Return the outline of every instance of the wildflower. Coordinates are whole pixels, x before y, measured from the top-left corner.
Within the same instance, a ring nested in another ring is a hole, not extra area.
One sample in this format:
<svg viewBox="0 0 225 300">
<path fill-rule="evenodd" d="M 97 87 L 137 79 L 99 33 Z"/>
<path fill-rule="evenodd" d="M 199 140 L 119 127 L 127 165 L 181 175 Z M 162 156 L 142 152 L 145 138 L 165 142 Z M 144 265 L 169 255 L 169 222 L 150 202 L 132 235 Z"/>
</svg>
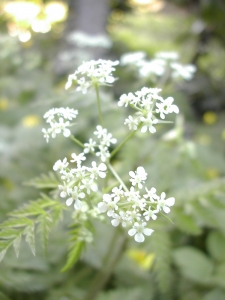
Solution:
<svg viewBox="0 0 225 300">
<path fill-rule="evenodd" d="M 157 109 L 156 108 L 156 113 L 160 113 L 160 118 L 165 119 L 165 114 L 171 113 L 175 112 L 177 114 L 179 113 L 179 109 L 176 105 L 172 104 L 174 100 L 172 97 L 169 97 L 166 99 L 162 101 L 164 102 L 160 103 L 156 103 Z"/>
<path fill-rule="evenodd" d="M 92 168 L 90 168 L 88 169 L 91 175 L 89 176 L 94 179 L 98 176 L 101 178 L 105 178 L 106 177 L 106 173 L 105 172 L 107 169 L 106 165 L 104 163 L 100 163 L 98 167 L 97 164 L 94 160 L 92 163 Z"/>
<path fill-rule="evenodd" d="M 81 197 L 81 199 L 85 197 L 85 195 L 82 191 L 81 193 L 76 185 L 74 188 L 73 186 L 73 190 L 72 188 L 70 192 L 71 197 L 66 200 L 66 205 L 69 206 L 74 202 L 74 207 L 76 210 L 80 210 L 82 207 L 82 203 L 80 199 Z"/>
<path fill-rule="evenodd" d="M 116 210 L 118 209 L 118 205 L 117 204 L 118 200 L 112 199 L 111 195 L 109 194 L 104 194 L 103 197 L 103 201 L 99 203 L 98 204 L 98 208 L 101 213 L 103 213 L 107 211 L 107 215 L 110 217 L 112 216 L 115 211 Z"/>
<path fill-rule="evenodd" d="M 143 124 L 142 129 L 141 127 L 141 132 L 143 133 L 147 131 L 148 129 L 151 133 L 155 133 L 156 131 L 155 127 L 153 125 L 158 123 L 158 120 L 154 118 L 152 112 L 150 111 L 147 115 L 146 117 L 142 116 L 141 115 L 140 120 Z"/>
<path fill-rule="evenodd" d="M 128 233 L 130 236 L 134 236 L 135 241 L 139 243 L 144 242 L 145 238 L 144 235 L 149 236 L 154 232 L 154 230 L 147 228 L 144 227 L 148 224 L 145 222 L 135 222 L 132 229 L 129 230 Z"/>
<path fill-rule="evenodd" d="M 167 199 L 165 199 L 166 195 L 164 192 L 162 193 L 161 194 L 160 199 L 158 201 L 157 206 L 157 210 L 162 210 L 166 213 L 169 213 L 170 211 L 170 207 L 174 205 L 175 201 L 175 198 L 173 197 L 171 197 Z"/>
<path fill-rule="evenodd" d="M 69 75 L 68 80 L 66 84 L 66 89 L 67 89 L 72 85 L 72 81 L 75 79 L 78 86 L 76 90 L 81 91 L 84 95 L 87 91 L 87 89 L 93 85 L 100 84 L 108 84 L 112 83 L 116 80 L 115 79 L 111 73 L 115 70 L 114 66 L 118 65 L 120 63 L 117 61 L 113 62 L 109 60 L 104 60 L 100 59 L 96 61 L 93 60 L 85 62 L 80 66 L 78 68 L 73 75 Z"/>
<path fill-rule="evenodd" d="M 74 153 L 73 154 L 72 152 L 71 157 L 74 159 L 69 161 L 74 162 L 76 162 L 78 166 L 80 166 L 82 162 L 82 161 L 86 160 L 86 156 L 85 158 L 84 153 L 81 153 L 77 155 Z"/>
<path fill-rule="evenodd" d="M 130 171 L 129 174 L 131 178 L 130 180 L 133 186 L 139 185 L 138 186 L 138 188 L 141 189 L 143 187 L 142 183 L 146 180 L 147 176 L 147 173 L 146 173 L 144 168 L 142 167 L 138 167 L 136 171 L 137 172 Z"/>
<path fill-rule="evenodd" d="M 64 158 L 63 161 L 59 160 L 54 164 L 53 169 L 54 171 L 58 171 L 58 169 L 61 174 L 65 169 L 66 169 L 69 164 L 67 161 L 67 158 Z"/>
</svg>

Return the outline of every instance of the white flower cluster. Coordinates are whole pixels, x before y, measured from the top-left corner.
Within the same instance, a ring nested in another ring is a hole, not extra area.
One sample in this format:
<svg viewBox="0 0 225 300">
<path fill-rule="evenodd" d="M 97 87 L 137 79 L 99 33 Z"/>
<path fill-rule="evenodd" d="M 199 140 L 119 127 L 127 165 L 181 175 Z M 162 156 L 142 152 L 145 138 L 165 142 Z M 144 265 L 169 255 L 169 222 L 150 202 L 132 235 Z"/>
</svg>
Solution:
<svg viewBox="0 0 225 300">
<path fill-rule="evenodd" d="M 89 139 L 89 142 L 84 144 L 84 151 L 79 154 L 72 153 L 70 162 L 77 164 L 77 168 L 69 168 L 69 163 L 66 158 L 59 160 L 54 164 L 53 169 L 54 171 L 58 171 L 61 175 L 61 179 L 63 180 L 63 185 L 59 185 L 59 189 L 61 190 L 60 195 L 63 198 L 69 197 L 66 201 L 66 205 L 70 206 L 73 202 L 75 209 L 80 210 L 82 206 L 81 199 L 85 198 L 87 194 L 91 194 L 91 191 L 96 192 L 98 188 L 96 181 L 98 177 L 105 178 L 107 168 L 104 162 L 110 157 L 109 148 L 111 144 L 115 144 L 117 141 L 106 129 L 99 125 L 98 125 L 94 134 L 99 141 L 98 143 L 92 139 Z M 86 154 L 90 152 L 95 154 L 95 155 L 100 157 L 101 162 L 97 167 L 97 163 L 94 161 L 91 163 L 92 167 L 81 166 L 86 159 L 85 153 Z"/>
<path fill-rule="evenodd" d="M 122 65 L 127 65 L 131 64 L 137 66 L 140 77 L 148 77 L 152 75 L 159 77 L 163 76 L 167 72 L 168 68 L 170 69 L 172 78 L 182 78 L 186 80 L 191 80 L 196 72 L 196 66 L 191 64 L 187 65 L 184 65 L 179 62 L 179 57 L 178 53 L 174 52 L 162 52 L 156 53 L 155 57 L 151 60 L 148 60 L 144 57 L 146 56 L 144 52 L 131 52 L 133 53 L 128 53 L 121 56 L 120 61 Z"/>
<path fill-rule="evenodd" d="M 165 119 L 165 115 L 172 113 L 179 113 L 179 108 L 173 104 L 174 99 L 171 97 L 164 99 L 160 96 L 158 94 L 162 89 L 144 87 L 141 90 L 134 93 L 125 94 L 121 95 L 120 99 L 118 102 L 118 106 L 123 106 L 127 107 L 129 105 L 138 111 L 135 114 L 135 119 L 131 115 L 125 120 L 124 124 L 128 126 L 130 130 L 137 130 L 138 126 L 141 125 L 141 132 L 149 131 L 152 133 L 156 132 L 154 125 L 160 122 L 154 115 L 154 113 L 159 113 L 161 119 Z M 156 108 L 154 112 L 155 106 Z"/>
<path fill-rule="evenodd" d="M 96 47 L 109 48 L 112 46 L 112 42 L 109 37 L 108 37 L 104 35 L 89 35 L 84 32 L 78 31 L 74 32 L 72 32 L 67 38 L 67 40 L 73 43 L 77 44 L 78 47 Z"/>
<path fill-rule="evenodd" d="M 47 123 L 51 126 L 47 130 L 43 127 L 42 132 L 43 132 L 47 142 L 48 142 L 50 136 L 50 134 L 52 138 L 55 138 L 57 134 L 59 134 L 62 132 L 65 137 L 69 137 L 71 133 L 68 127 L 72 126 L 71 125 L 70 121 L 76 118 L 78 111 L 73 109 L 60 107 L 62 108 L 54 108 L 45 113 L 44 118 L 46 119 L 46 123 Z"/>
<path fill-rule="evenodd" d="M 114 83 L 115 79 L 111 73 L 115 70 L 114 66 L 118 65 L 120 61 L 111 62 L 113 61 L 100 59 L 96 61 L 92 60 L 87 62 L 83 62 L 83 64 L 82 65 L 78 67 L 74 74 L 69 75 L 65 88 L 66 89 L 70 88 L 74 80 L 78 86 L 75 90 L 80 91 L 84 94 L 86 94 L 88 88 L 96 84 L 101 84 L 101 85 Z"/>
<path fill-rule="evenodd" d="M 145 187 L 145 192 L 141 194 L 141 191 L 147 178 L 147 174 L 143 167 L 138 167 L 135 172 L 131 171 L 129 172 L 131 185 L 130 190 L 124 189 L 123 186 L 113 188 L 111 194 L 104 194 L 102 202 L 98 203 L 98 208 L 101 213 L 107 213 L 108 217 L 112 218 L 111 223 L 115 227 L 120 224 L 124 227 L 133 227 L 127 231 L 130 236 L 134 236 L 134 240 L 140 243 L 144 241 L 146 236 L 150 236 L 154 230 L 146 227 L 148 222 L 151 220 L 156 220 L 157 214 L 161 211 L 168 214 L 170 211 L 170 207 L 174 205 L 175 201 L 174 197 L 166 199 L 166 195 L 163 191 L 159 197 L 156 193 L 156 189 L 153 187 L 149 190 Z"/>
<path fill-rule="evenodd" d="M 91 167 L 82 166 L 82 163 L 86 158 L 82 152 L 77 156 L 74 152 L 71 156 L 73 159 L 69 161 L 74 162 L 78 165 L 76 168 L 69 168 L 69 163 L 65 157 L 62 161 L 58 160 L 53 166 L 53 170 L 59 172 L 63 181 L 63 185 L 59 185 L 60 195 L 63 198 L 67 198 L 66 205 L 69 206 L 74 203 L 74 208 L 79 211 L 82 207 L 82 203 L 81 199 L 83 199 L 93 191 L 97 193 L 98 187 L 96 182 L 98 178 L 105 178 L 106 174 L 107 166 L 103 163 L 98 164 L 94 161 L 92 162 Z"/>
<path fill-rule="evenodd" d="M 96 156 L 99 156 L 101 161 L 104 162 L 110 157 L 110 155 L 109 148 L 111 144 L 113 144 L 117 143 L 117 140 L 114 138 L 113 137 L 111 133 L 108 133 L 107 129 L 97 124 L 96 131 L 94 131 L 94 135 L 97 137 L 98 141 L 99 139 L 98 144 L 95 140 L 91 139 L 93 138 L 89 139 L 89 142 L 84 144 L 84 153 L 95 152 Z"/>
</svg>

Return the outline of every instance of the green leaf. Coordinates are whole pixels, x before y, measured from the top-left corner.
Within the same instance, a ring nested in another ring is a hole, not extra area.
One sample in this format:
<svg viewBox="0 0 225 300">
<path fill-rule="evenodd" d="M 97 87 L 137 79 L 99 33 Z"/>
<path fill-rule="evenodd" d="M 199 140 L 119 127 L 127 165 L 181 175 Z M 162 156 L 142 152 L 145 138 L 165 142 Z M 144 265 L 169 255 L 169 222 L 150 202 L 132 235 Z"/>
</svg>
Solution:
<svg viewBox="0 0 225 300">
<path fill-rule="evenodd" d="M 34 229 L 34 224 L 30 225 L 32 226 L 27 226 L 24 232 L 25 236 L 25 239 L 26 241 L 29 245 L 34 256 L 35 254 L 35 244 Z"/>
<path fill-rule="evenodd" d="M 213 283 L 214 283 L 219 286 L 223 288 L 225 288 L 225 262 L 221 264 L 216 267 L 213 277 Z"/>
<path fill-rule="evenodd" d="M 37 218 L 38 225 L 37 229 L 40 236 L 42 243 L 42 247 L 43 245 L 45 256 L 47 252 L 47 245 L 48 239 L 52 224 L 52 220 L 51 216 L 47 214 L 42 214 L 44 215 L 40 215 L 38 219 Z"/>
<path fill-rule="evenodd" d="M 21 238 L 21 233 L 15 240 L 14 238 L 13 245 L 17 258 L 19 255 L 19 250 Z"/>
<path fill-rule="evenodd" d="M 225 261 L 225 235 L 221 233 L 218 231 L 211 231 L 207 238 L 206 245 L 207 243 L 207 248 L 212 257 L 218 261 Z"/>
<path fill-rule="evenodd" d="M 50 172 L 47 174 L 49 175 L 43 174 L 42 173 L 40 177 L 37 177 L 27 182 L 25 182 L 25 185 L 33 186 L 39 189 L 52 189 L 57 188 L 60 183 L 60 182 L 55 174 L 56 173 Z"/>
<path fill-rule="evenodd" d="M 221 290 L 217 289 L 215 289 L 211 291 L 204 296 L 202 300 L 224 300 L 225 298 L 225 292 Z"/>
<path fill-rule="evenodd" d="M 62 272 L 64 272 L 71 268 L 77 261 L 79 258 L 85 245 L 85 242 L 82 241 L 80 242 L 77 241 L 76 243 L 70 246 L 70 248 L 67 261 L 66 264 L 61 271 Z"/>
<path fill-rule="evenodd" d="M 197 283 L 202 284 L 209 284 L 212 282 L 213 270 L 214 266 L 213 263 L 205 254 L 198 250 L 193 247 L 187 247 L 189 246 L 185 247 L 182 247 L 175 250 L 173 254 L 174 261 L 179 268 L 181 272 L 184 276 Z"/>
<path fill-rule="evenodd" d="M 201 228 L 195 223 L 197 223 L 192 216 L 188 215 L 187 216 L 181 208 L 174 208 L 173 212 L 174 216 L 173 221 L 174 219 L 174 222 L 178 228 L 179 229 L 187 234 L 198 235 L 202 232 Z"/>
<path fill-rule="evenodd" d="M 154 233 L 153 233 L 151 237 L 151 241 L 153 245 L 153 249 L 155 256 L 155 262 L 154 262 L 157 279 L 159 287 L 162 293 L 165 293 L 169 291 L 170 287 L 171 261 L 171 245 L 169 233 L 165 231 L 161 231 L 158 227 L 158 231 L 157 228 Z"/>
<path fill-rule="evenodd" d="M 7 251 L 7 247 L 6 249 L 0 251 L 0 262 L 1 262 L 5 255 Z"/>
</svg>

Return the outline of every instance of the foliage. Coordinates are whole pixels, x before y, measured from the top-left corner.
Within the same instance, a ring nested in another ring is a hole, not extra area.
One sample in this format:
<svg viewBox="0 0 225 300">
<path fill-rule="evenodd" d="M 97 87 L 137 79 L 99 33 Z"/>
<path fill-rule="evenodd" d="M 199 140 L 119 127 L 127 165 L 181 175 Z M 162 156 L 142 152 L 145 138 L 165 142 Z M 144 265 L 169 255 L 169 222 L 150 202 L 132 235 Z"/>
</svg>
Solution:
<svg viewBox="0 0 225 300">
<path fill-rule="evenodd" d="M 212 300 L 221 300 L 225 298 L 225 230 L 224 219 L 225 207 L 224 116 L 223 112 L 216 114 L 217 121 L 209 124 L 203 114 L 210 109 L 217 112 L 223 105 L 220 89 L 220 81 L 224 73 L 223 58 L 223 48 L 215 41 L 210 41 L 208 55 L 201 56 L 198 62 L 199 71 L 195 80 L 187 84 L 168 85 L 164 92 L 166 96 L 173 93 L 185 118 L 180 138 L 164 142 L 165 127 L 157 135 L 146 140 L 139 135 L 125 147 L 114 159 L 115 169 L 125 178 L 135 157 L 135 165 L 144 164 L 149 175 L 148 184 L 175 196 L 176 204 L 171 214 L 171 219 L 157 223 L 154 234 L 142 245 L 137 246 L 132 240 L 117 239 L 122 246 L 122 253 L 117 253 L 118 248 L 112 248 L 112 261 L 108 262 L 115 265 L 111 273 L 106 273 L 104 268 L 106 255 L 114 232 L 112 228 L 95 220 L 82 220 L 75 214 L 71 216 L 59 200 L 56 190 L 60 180 L 53 172 L 48 173 L 57 159 L 78 150 L 71 141 L 59 138 L 47 147 L 41 133 L 42 123 L 41 119 L 45 111 L 54 105 L 60 106 L 62 101 L 77 108 L 83 107 L 82 119 L 73 131 L 83 142 L 91 135 L 90 126 L 94 121 L 91 112 L 97 113 L 90 94 L 89 103 L 85 97 L 61 93 L 65 80 L 58 78 L 55 86 L 50 65 L 45 61 L 52 55 L 42 48 L 41 41 L 36 37 L 35 46 L 26 48 L 10 37 L 1 38 L 1 75 L 3 79 L 0 84 L 1 132 L 2 141 L 0 146 L 1 156 L 0 184 L 2 189 L 0 237 L 1 259 L 5 255 L 0 267 L 0 296 L 1 300 L 38 299 L 48 300 L 63 299 L 85 299 L 87 290 L 96 282 L 96 273 L 98 282 L 106 278 L 105 287 L 100 286 L 96 300 L 123 298 L 121 299 L 187 300 L 191 299 Z M 143 49 L 151 56 L 158 50 L 179 49 L 187 63 L 194 57 L 195 48 L 190 49 L 184 45 L 194 45 L 198 37 L 188 31 L 194 19 L 192 15 L 187 20 L 161 15 L 152 18 L 152 32 L 148 28 L 149 17 L 141 15 L 138 19 L 132 14 L 127 16 L 119 23 L 110 25 L 112 29 L 111 34 L 115 42 L 114 50 L 118 55 L 120 46 L 130 51 Z M 119 117 L 111 100 L 113 96 L 105 93 L 104 112 L 107 116 L 106 127 L 113 124 L 113 129 L 117 136 L 122 136 L 123 115 Z M 119 70 L 118 75 L 119 79 L 114 92 L 117 96 L 124 92 L 141 87 L 142 83 L 128 71 Z M 165 36 L 165 30 L 159 35 L 157 25 L 161 22 L 163 28 L 176 26 L 177 33 L 181 21 L 183 25 L 180 39 L 185 47 L 170 42 L 177 36 L 173 30 Z M 79 238 L 83 235 L 95 234 L 94 244 L 85 246 L 85 242 Z M 198 120 L 190 104 L 192 99 L 196 103 L 201 102 Z M 32 114 L 39 121 L 30 128 L 24 120 Z M 144 269 L 141 264 L 150 253 L 154 258 L 151 264 Z M 131 249 L 136 252 L 138 259 L 130 258 L 126 249 Z M 133 38 L 132 26 L 135 27 L 137 39 Z M 42 190 L 41 197 L 32 187 Z M 194 90 L 194 95 L 201 95 L 200 100 L 192 97 Z M 170 125 L 171 130 L 176 129 L 176 125 Z M 211 55 L 212 48 L 218 55 Z M 210 105 L 217 103 L 216 110 Z M 85 227 L 87 232 L 81 231 Z M 34 258 L 31 252 L 36 253 Z"/>
</svg>

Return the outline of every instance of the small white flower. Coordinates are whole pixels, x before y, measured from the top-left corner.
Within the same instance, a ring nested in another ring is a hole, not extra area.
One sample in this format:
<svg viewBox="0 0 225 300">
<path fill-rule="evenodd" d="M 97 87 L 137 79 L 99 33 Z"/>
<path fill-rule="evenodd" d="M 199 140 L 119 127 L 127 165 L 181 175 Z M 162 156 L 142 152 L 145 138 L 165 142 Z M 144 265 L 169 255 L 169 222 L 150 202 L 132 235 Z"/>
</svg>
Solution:
<svg viewBox="0 0 225 300">
<path fill-rule="evenodd" d="M 157 196 L 156 191 L 157 190 L 153 187 L 149 190 L 146 188 L 145 187 L 147 194 L 146 194 L 142 197 L 147 198 L 149 198 L 151 202 L 155 202 L 154 201 L 159 199 L 161 197 Z"/>
<path fill-rule="evenodd" d="M 151 210 L 150 206 L 147 211 L 143 213 L 143 217 L 144 216 L 146 221 L 148 221 L 152 218 L 154 220 L 158 219 L 157 218 L 157 215 L 156 214 L 160 211 L 156 210 Z"/>
<path fill-rule="evenodd" d="M 144 133 L 148 130 L 152 133 L 155 133 L 156 131 L 155 127 L 153 125 L 158 123 L 158 120 L 153 118 L 153 116 L 152 112 L 149 112 L 147 116 L 147 117 L 140 116 L 142 117 L 140 117 L 140 121 L 144 124 L 141 129 L 141 132 Z"/>
<path fill-rule="evenodd" d="M 137 119 L 133 119 L 133 118 L 134 117 L 130 116 L 126 119 L 125 120 L 124 124 L 129 126 L 127 127 L 131 130 L 137 130 L 138 125 L 138 121 Z"/>
<path fill-rule="evenodd" d="M 110 218 L 112 216 L 116 209 L 117 210 L 118 208 L 117 203 L 118 201 L 114 199 L 114 201 L 112 198 L 110 194 L 104 194 L 103 197 L 103 202 L 98 203 L 98 208 L 101 213 L 105 213 L 107 210 L 107 214 Z"/>
<path fill-rule="evenodd" d="M 139 243 L 144 242 L 145 238 L 144 235 L 149 236 L 154 232 L 154 230 L 147 228 L 144 227 L 148 224 L 145 222 L 135 222 L 132 229 L 129 230 L 128 233 L 130 236 L 134 236 L 135 241 Z"/>
<path fill-rule="evenodd" d="M 115 213 L 112 214 L 112 216 L 113 220 L 111 220 L 111 224 L 115 227 L 116 227 L 121 223 L 123 227 L 126 227 L 127 223 L 127 217 L 125 213 L 126 212 L 120 211 L 119 214 Z"/>
<path fill-rule="evenodd" d="M 98 129 L 94 132 L 94 136 L 95 135 L 100 139 L 104 137 L 107 133 L 107 129 L 103 128 L 101 125 L 97 125 L 96 129 Z"/>
<path fill-rule="evenodd" d="M 127 107 L 130 102 L 136 97 L 131 93 L 127 94 L 129 95 L 124 94 L 120 96 L 120 100 L 118 102 L 118 106 L 123 106 Z"/>
<path fill-rule="evenodd" d="M 94 179 L 88 178 L 83 178 L 81 182 L 82 182 L 81 187 L 80 185 L 80 189 L 86 189 L 86 191 L 89 195 L 90 194 L 91 190 L 95 192 L 98 190 L 98 186 L 97 185 L 93 180 Z"/>
<path fill-rule="evenodd" d="M 76 75 L 75 74 L 71 74 L 70 76 L 69 74 L 68 80 L 65 86 L 65 88 L 66 90 L 70 88 L 72 84 L 72 81 L 77 79 Z"/>
<path fill-rule="evenodd" d="M 117 143 L 117 142 L 116 138 L 113 138 L 111 133 L 109 133 L 105 134 L 102 138 L 101 144 L 102 146 L 106 145 L 108 147 L 111 145 L 109 144 L 113 144 Z"/>
<path fill-rule="evenodd" d="M 74 202 L 74 207 L 76 210 L 80 210 L 82 207 L 82 202 L 78 199 L 82 198 L 81 199 L 85 197 L 85 195 L 82 191 L 81 193 L 76 185 L 75 187 L 72 188 L 70 192 L 71 198 L 67 199 L 66 201 L 66 205 L 69 206 Z"/>
<path fill-rule="evenodd" d="M 130 171 L 129 174 L 131 178 L 130 180 L 133 186 L 139 185 L 138 186 L 138 188 L 141 189 L 143 187 L 142 183 L 146 180 L 147 176 L 147 173 L 146 173 L 144 168 L 142 167 L 138 167 L 136 171 L 137 172 Z"/>
<path fill-rule="evenodd" d="M 84 143 L 84 148 L 85 146 L 84 150 L 84 153 L 95 152 L 95 149 L 96 143 L 93 139 L 89 139 L 89 143 Z"/>
<path fill-rule="evenodd" d="M 114 187 L 112 190 L 112 193 L 111 195 L 114 199 L 115 197 L 115 200 L 120 200 L 120 198 L 124 195 L 124 191 L 122 189 L 122 185 L 120 185 L 119 189 L 118 187 Z"/>
<path fill-rule="evenodd" d="M 160 118 L 165 119 L 165 114 L 167 114 L 175 112 L 177 114 L 179 113 L 179 109 L 176 105 L 172 104 L 174 100 L 172 97 L 169 97 L 166 99 L 162 101 L 164 102 L 160 103 L 157 102 L 156 105 L 157 106 L 156 113 L 160 113 Z"/>
<path fill-rule="evenodd" d="M 55 171 L 59 171 L 61 173 L 68 167 L 69 163 L 67 162 L 67 158 L 64 158 L 63 161 L 59 160 L 54 164 L 53 169 Z"/>
<path fill-rule="evenodd" d="M 85 153 L 81 153 L 77 155 L 74 153 L 72 153 L 71 156 L 73 159 L 69 161 L 74 162 L 76 162 L 79 167 L 82 163 L 82 161 L 86 160 L 86 158 L 84 154 Z"/>
<path fill-rule="evenodd" d="M 108 147 L 107 147 L 103 145 L 99 145 L 99 151 L 97 152 L 96 153 L 97 156 L 100 156 L 101 161 L 104 162 L 110 157 L 110 153 L 109 152 Z"/>
<path fill-rule="evenodd" d="M 69 195 L 71 193 L 72 189 L 68 187 L 69 186 L 65 184 L 65 183 L 64 181 L 63 186 L 61 185 L 58 186 L 59 190 L 61 190 L 60 195 L 62 198 L 68 197 L 66 196 Z"/>
<path fill-rule="evenodd" d="M 164 192 L 162 193 L 161 194 L 160 199 L 158 201 L 157 206 L 157 210 L 162 210 L 166 213 L 169 213 L 170 211 L 170 207 L 174 205 L 175 203 L 175 198 L 173 197 L 171 197 L 167 199 L 165 199 L 166 195 Z"/>
<path fill-rule="evenodd" d="M 92 168 L 90 168 L 88 169 L 90 173 L 91 173 L 90 178 L 95 179 L 99 176 L 100 178 L 104 178 L 106 177 L 106 173 L 105 173 L 107 169 L 106 165 L 104 163 L 100 163 L 97 167 L 97 164 L 94 160 L 92 163 Z"/>
</svg>

